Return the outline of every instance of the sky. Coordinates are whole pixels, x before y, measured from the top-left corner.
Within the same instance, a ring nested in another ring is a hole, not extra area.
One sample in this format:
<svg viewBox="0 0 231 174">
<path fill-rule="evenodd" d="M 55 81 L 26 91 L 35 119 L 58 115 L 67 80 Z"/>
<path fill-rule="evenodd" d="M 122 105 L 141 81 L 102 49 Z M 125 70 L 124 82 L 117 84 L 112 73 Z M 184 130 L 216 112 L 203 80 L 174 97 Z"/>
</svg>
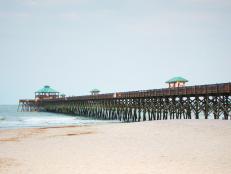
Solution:
<svg viewBox="0 0 231 174">
<path fill-rule="evenodd" d="M 189 80 L 188 85 L 198 85 L 216 83 L 231 82 L 231 0 L 225 0 L 113 0 L 109 1 L 103 0 L 0 0 L 0 104 L 17 104 L 19 99 L 34 98 L 34 92 L 45 85 L 49 85 L 55 89 L 68 96 L 89 94 L 90 90 L 94 88 L 100 89 L 101 93 L 162 88 L 167 86 L 164 82 L 175 76 L 181 76 Z"/>
</svg>

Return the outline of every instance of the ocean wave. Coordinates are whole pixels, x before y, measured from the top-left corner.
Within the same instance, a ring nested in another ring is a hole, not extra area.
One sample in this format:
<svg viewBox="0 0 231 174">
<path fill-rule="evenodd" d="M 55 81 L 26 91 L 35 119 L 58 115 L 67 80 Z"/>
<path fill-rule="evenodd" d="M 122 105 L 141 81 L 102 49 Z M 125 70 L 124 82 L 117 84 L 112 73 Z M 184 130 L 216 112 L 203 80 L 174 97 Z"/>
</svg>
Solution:
<svg viewBox="0 0 231 174">
<path fill-rule="evenodd" d="M 50 113 L 44 112 L 17 112 L 17 106 L 1 106 L 0 104 L 0 129 L 12 129 L 16 128 L 35 127 L 46 127 L 64 125 L 88 125 L 105 123 L 108 121 L 96 120 L 92 120 L 94 119 L 78 116 L 71 116 L 63 114 Z"/>
<path fill-rule="evenodd" d="M 25 118 L 21 118 L 25 125 L 26 124 L 35 125 L 52 124 L 63 124 L 78 123 L 78 121 L 73 117 L 35 117 L 27 118 L 23 117 Z"/>
</svg>

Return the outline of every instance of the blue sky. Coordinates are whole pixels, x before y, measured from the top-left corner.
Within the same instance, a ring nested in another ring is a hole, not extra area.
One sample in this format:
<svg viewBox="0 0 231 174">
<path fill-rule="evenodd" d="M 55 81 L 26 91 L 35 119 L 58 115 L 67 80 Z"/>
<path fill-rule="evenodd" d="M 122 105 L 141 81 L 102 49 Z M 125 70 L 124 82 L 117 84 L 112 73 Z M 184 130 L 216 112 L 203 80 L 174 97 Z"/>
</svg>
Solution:
<svg viewBox="0 0 231 174">
<path fill-rule="evenodd" d="M 0 78 L 1 82 L 0 93 L 0 104 L 16 104 L 19 98 L 34 98 L 34 91 L 45 85 L 49 85 L 67 95 L 87 95 L 92 88 L 98 88 L 104 93 L 108 92 L 149 89 L 166 87 L 165 81 L 174 76 L 183 76 L 189 80 L 188 85 L 216 83 L 231 81 L 231 56 L 231 1 L 227 0 L 168 0 L 164 1 L 150 0 L 119 0 L 113 1 L 97 0 L 0 0 Z"/>
</svg>

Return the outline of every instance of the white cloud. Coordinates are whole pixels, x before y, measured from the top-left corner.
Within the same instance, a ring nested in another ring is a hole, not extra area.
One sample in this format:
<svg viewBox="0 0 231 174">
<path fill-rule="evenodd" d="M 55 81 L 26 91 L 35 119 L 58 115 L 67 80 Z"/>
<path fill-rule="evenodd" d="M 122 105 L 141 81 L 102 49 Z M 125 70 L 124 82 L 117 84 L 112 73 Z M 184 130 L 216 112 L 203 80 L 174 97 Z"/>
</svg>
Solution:
<svg viewBox="0 0 231 174">
<path fill-rule="evenodd" d="M 30 13 L 20 12 L 0 12 L 0 17 L 13 17 L 26 18 L 31 16 L 31 14 Z"/>
<path fill-rule="evenodd" d="M 66 13 L 61 13 L 59 16 L 62 18 L 69 20 L 79 20 L 80 18 L 80 14 L 76 12 L 68 12 Z"/>
<path fill-rule="evenodd" d="M 158 33 L 159 34 L 170 35 L 174 33 L 181 32 L 187 32 L 188 30 L 193 31 L 200 31 L 204 29 L 209 25 L 209 26 L 213 26 L 214 24 L 218 24 L 218 25 L 224 21 L 221 20 L 223 20 L 222 16 L 217 15 L 217 14 L 206 12 L 200 12 L 188 11 L 184 12 L 174 11 L 168 11 L 170 12 L 165 12 L 157 14 L 153 16 L 150 16 L 137 19 L 130 20 L 120 26 L 121 31 L 122 30 L 127 30 L 130 32 L 149 34 L 154 34 Z"/>
<path fill-rule="evenodd" d="M 229 6 L 231 5 L 231 1 L 229 0 L 177 0 L 178 2 L 182 2 L 187 4 L 191 4 L 204 5 L 212 5 L 225 6 Z"/>
<path fill-rule="evenodd" d="M 16 0 L 19 2 L 29 5 L 56 5 L 71 4 L 78 4 L 82 2 L 86 2 L 83 0 Z M 87 1 L 89 0 L 85 0 Z"/>
</svg>

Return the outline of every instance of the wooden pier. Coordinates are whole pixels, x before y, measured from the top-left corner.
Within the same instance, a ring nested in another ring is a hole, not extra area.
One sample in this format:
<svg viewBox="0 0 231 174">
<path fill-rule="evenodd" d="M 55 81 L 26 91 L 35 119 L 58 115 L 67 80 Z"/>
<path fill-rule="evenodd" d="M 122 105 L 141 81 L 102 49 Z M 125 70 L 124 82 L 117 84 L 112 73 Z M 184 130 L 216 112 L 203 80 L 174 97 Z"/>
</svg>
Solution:
<svg viewBox="0 0 231 174">
<path fill-rule="evenodd" d="M 131 122 L 151 120 L 183 119 L 198 119 L 202 118 L 207 119 L 222 119 L 226 120 L 231 119 L 231 83 L 224 83 L 220 84 L 216 84 L 182 87 L 135 91 L 110 93 L 104 94 L 57 98 L 49 99 L 42 99 L 35 102 L 37 107 L 49 112 L 62 113 L 94 118 L 94 119 L 117 120 L 125 122 Z"/>
<path fill-rule="evenodd" d="M 20 102 L 19 103 L 17 111 L 26 112 L 30 112 L 39 111 L 39 107 L 37 102 L 35 101 L 37 100 L 27 99 L 22 99 L 18 101 Z"/>
</svg>

